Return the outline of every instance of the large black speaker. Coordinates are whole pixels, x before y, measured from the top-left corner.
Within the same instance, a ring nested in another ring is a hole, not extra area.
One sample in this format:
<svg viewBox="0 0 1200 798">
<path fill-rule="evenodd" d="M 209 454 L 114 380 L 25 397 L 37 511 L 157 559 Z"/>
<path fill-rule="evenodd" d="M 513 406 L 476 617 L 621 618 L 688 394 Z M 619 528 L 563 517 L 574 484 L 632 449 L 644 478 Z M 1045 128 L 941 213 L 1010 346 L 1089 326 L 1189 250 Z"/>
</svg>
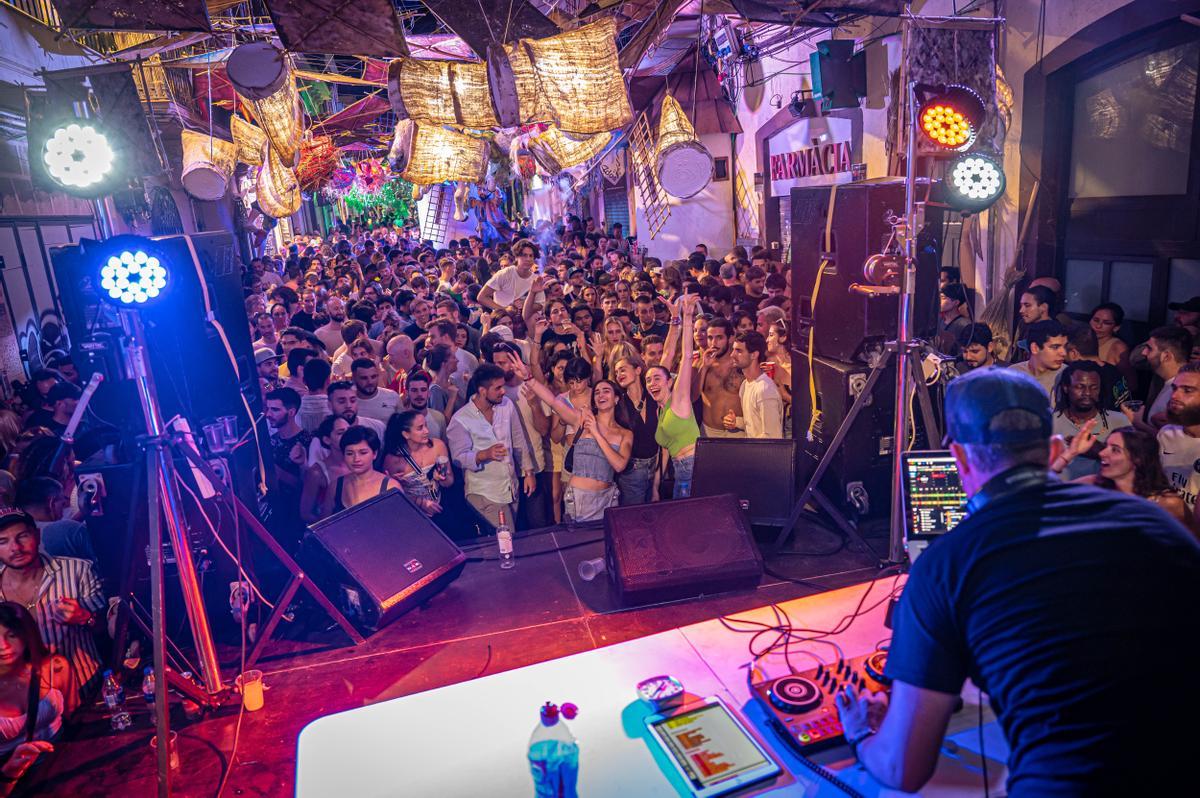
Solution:
<svg viewBox="0 0 1200 798">
<path fill-rule="evenodd" d="M 886 517 L 890 507 L 895 378 L 894 361 L 890 361 L 875 382 L 867 404 L 860 411 L 835 455 L 820 485 L 822 492 L 845 512 L 859 516 Z M 807 357 L 793 357 L 793 430 L 801 450 L 799 470 L 801 481 L 806 482 L 848 414 L 855 400 L 865 389 L 871 369 L 865 364 L 814 357 L 813 362 L 818 407 L 821 412 L 810 439 L 807 434 L 812 413 Z"/>
<path fill-rule="evenodd" d="M 242 269 L 235 240 L 227 231 L 169 236 L 154 239 L 163 254 L 170 281 L 170 291 L 162 301 L 139 309 L 147 337 L 147 347 L 162 411 L 167 419 L 177 414 L 187 418 L 198 438 L 201 426 L 221 416 L 236 416 L 241 432 L 248 432 L 251 424 L 242 399 L 243 395 L 255 419 L 261 415 L 262 405 L 242 287 Z M 126 378 L 118 351 L 121 328 L 115 308 L 100 299 L 96 277 L 102 243 L 84 238 L 80 243 L 51 249 L 51 257 L 77 364 L 86 380 L 95 370 L 104 372 L 106 379 L 90 405 L 96 416 L 133 436 L 146 429 L 132 381 Z M 259 481 L 252 475 L 259 464 L 251 446 L 241 446 L 232 456 L 238 495 L 249 506 L 254 506 L 253 486 Z M 228 336 L 233 362 L 213 325 L 207 321 L 205 293 L 213 316 Z M 259 431 L 265 460 L 269 462 L 266 426 L 260 422 Z"/>
<path fill-rule="evenodd" d="M 605 514 L 605 536 L 609 571 L 615 584 L 620 601 L 625 604 L 644 604 L 740 589 L 754 589 L 762 578 L 763 564 L 748 523 L 735 495 L 725 494 L 719 496 L 609 508 Z"/>
<path fill-rule="evenodd" d="M 308 547 L 309 554 L 317 560 L 309 565 L 310 574 L 331 600 L 338 602 L 349 619 L 367 631 L 378 629 L 422 603 L 441 590 L 462 572 L 466 558 L 462 551 L 426 516 L 399 491 L 392 490 L 327 518 L 310 527 L 312 539 L 317 545 Z"/>
<path fill-rule="evenodd" d="M 753 524 L 765 526 L 781 526 L 791 513 L 796 492 L 796 441 L 788 439 L 701 438 L 697 442 L 696 457 L 692 485 L 692 495 L 698 497 L 734 493 Z"/>
<path fill-rule="evenodd" d="M 791 192 L 793 318 L 798 341 L 807 344 L 807 326 L 814 325 L 814 344 L 816 355 L 846 361 L 858 359 L 864 344 L 896 338 L 898 303 L 895 295 L 869 298 L 849 290 L 852 284 L 864 283 L 863 266 L 868 257 L 884 250 L 892 234 L 891 219 L 905 215 L 905 181 L 895 178 L 881 178 L 837 186 L 835 198 L 829 187 L 794 188 Z M 925 316 L 936 288 L 941 252 L 941 211 L 927 206 L 925 227 L 918 241 L 918 259 L 915 308 Z M 818 267 L 824 261 L 825 265 L 815 305 L 812 300 Z M 915 330 L 929 327 L 931 319 L 915 318 Z M 829 245 L 826 249 L 826 228 L 829 217 L 833 198 Z"/>
</svg>

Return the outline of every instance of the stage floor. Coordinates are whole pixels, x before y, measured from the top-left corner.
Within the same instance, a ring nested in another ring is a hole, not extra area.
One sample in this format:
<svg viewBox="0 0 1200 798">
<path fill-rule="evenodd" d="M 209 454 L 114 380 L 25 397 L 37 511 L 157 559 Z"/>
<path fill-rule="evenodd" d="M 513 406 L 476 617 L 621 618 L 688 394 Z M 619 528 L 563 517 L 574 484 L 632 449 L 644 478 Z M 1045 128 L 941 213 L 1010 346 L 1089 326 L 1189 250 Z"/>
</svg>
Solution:
<svg viewBox="0 0 1200 798">
<path fill-rule="evenodd" d="M 540 529 L 516 536 L 517 566 L 506 572 L 494 561 L 468 562 L 460 578 L 426 604 L 354 647 L 338 632 L 286 630 L 257 665 L 265 672 L 265 709 L 243 715 L 239 733 L 236 705 L 188 723 L 176 703 L 171 727 L 179 732 L 183 767 L 172 783 L 176 796 L 214 796 L 236 735 L 238 754 L 223 794 L 229 796 L 285 796 L 294 794 L 296 739 L 304 725 L 321 716 L 650 635 L 687 624 L 865 581 L 876 573 L 873 556 L 839 547 L 839 538 L 822 528 L 800 529 L 794 547 L 807 553 L 767 557 L 768 574 L 756 590 L 631 609 L 620 609 L 605 578 L 583 583 L 576 571 L 579 562 L 604 555 L 600 525 Z M 134 687 L 130 701 L 135 723 L 127 732 L 113 733 L 98 708 L 58 746 L 59 753 L 26 785 L 23 794 L 87 796 L 149 796 L 155 792 L 155 772 L 149 745 L 153 719 Z M 237 651 L 221 647 L 226 676 L 236 671 Z M 467 550 L 470 557 L 495 557 L 495 545 Z M 879 551 L 886 550 L 886 538 L 867 539 Z"/>
</svg>

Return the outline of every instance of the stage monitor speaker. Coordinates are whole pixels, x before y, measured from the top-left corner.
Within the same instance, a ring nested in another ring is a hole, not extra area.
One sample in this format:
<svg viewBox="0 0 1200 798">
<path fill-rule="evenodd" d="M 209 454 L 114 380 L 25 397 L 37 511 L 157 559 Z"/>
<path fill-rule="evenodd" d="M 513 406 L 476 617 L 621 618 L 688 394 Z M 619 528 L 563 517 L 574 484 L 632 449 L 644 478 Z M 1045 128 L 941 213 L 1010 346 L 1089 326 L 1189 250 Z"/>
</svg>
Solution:
<svg viewBox="0 0 1200 798">
<path fill-rule="evenodd" d="M 701 438 L 697 442 L 696 457 L 692 485 L 692 496 L 701 497 L 732 493 L 737 496 L 741 509 L 746 512 L 752 524 L 766 526 L 781 526 L 791 513 L 796 492 L 797 441 L 789 439 Z"/>
<path fill-rule="evenodd" d="M 858 517 L 886 517 L 890 507 L 895 368 L 893 359 L 876 380 L 867 404 L 862 408 L 839 447 L 819 487 L 842 511 Z M 805 484 L 858 397 L 866 387 L 871 369 L 863 363 L 850 363 L 819 357 L 813 359 L 818 408 L 821 412 L 810 440 L 807 434 L 812 413 L 807 357 L 793 357 L 793 430 L 800 448 L 799 479 Z"/>
<path fill-rule="evenodd" d="M 756 588 L 763 574 L 763 564 L 748 523 L 735 495 L 729 493 L 718 496 L 610 508 L 605 513 L 605 533 L 608 567 L 622 603 L 628 605 L 647 604 L 732 590 Z"/>
<path fill-rule="evenodd" d="M 850 285 L 864 283 L 863 266 L 869 256 L 884 251 L 892 234 L 891 217 L 903 217 L 905 209 L 905 182 L 895 178 L 881 178 L 838 186 L 834 202 L 828 250 L 825 237 L 831 198 L 830 186 L 793 188 L 790 197 L 794 329 L 798 330 L 797 343 L 807 346 L 807 327 L 814 326 L 814 346 L 816 355 L 846 361 L 858 359 L 865 344 L 896 338 L 898 305 L 896 295 L 870 298 L 850 291 Z M 924 330 L 933 324 L 931 300 L 936 289 L 941 253 L 942 212 L 927 205 L 925 226 L 919 238 L 914 330 Z M 815 308 L 812 301 L 818 266 L 825 264 Z"/>
<path fill-rule="evenodd" d="M 316 561 L 309 565 L 310 575 L 331 599 L 338 604 L 349 619 L 366 631 L 375 631 L 430 598 L 459 576 L 466 561 L 465 555 L 443 532 L 400 491 L 392 490 L 340 512 L 311 526 L 312 545 L 305 548 Z"/>
</svg>

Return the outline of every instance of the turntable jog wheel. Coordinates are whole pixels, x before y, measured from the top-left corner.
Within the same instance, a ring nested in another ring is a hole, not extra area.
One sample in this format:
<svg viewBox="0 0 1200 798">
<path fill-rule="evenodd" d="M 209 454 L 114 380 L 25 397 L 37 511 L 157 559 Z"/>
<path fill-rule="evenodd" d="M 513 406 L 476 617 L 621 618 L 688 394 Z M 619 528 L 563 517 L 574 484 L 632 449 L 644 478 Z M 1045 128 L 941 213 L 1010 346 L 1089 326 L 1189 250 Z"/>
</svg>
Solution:
<svg viewBox="0 0 1200 798">
<path fill-rule="evenodd" d="M 816 684 L 809 679 L 797 676 L 790 676 L 779 679 L 770 689 L 770 701 L 775 707 L 784 712 L 795 714 L 807 712 L 819 706 L 822 701 L 822 693 Z"/>
</svg>

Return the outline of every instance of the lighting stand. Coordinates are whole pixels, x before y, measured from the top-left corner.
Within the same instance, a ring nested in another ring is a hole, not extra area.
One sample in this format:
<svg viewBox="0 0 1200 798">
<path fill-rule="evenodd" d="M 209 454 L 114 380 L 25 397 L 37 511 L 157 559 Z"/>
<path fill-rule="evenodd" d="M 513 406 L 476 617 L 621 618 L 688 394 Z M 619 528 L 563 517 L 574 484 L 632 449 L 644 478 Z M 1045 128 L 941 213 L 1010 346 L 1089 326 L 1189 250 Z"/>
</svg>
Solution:
<svg viewBox="0 0 1200 798">
<path fill-rule="evenodd" d="M 817 487 L 861 410 L 865 406 L 880 375 L 894 357 L 896 365 L 894 417 L 890 492 L 891 504 L 888 557 L 880 565 L 903 562 L 906 556 L 905 539 L 903 454 L 909 434 L 908 410 L 916 392 L 926 433 L 930 440 L 940 440 L 940 433 L 928 387 L 921 377 L 920 352 L 923 346 L 913 338 L 912 319 L 917 270 L 916 247 L 918 232 L 922 226 L 917 216 L 916 131 L 914 126 L 917 113 L 916 83 L 910 81 L 907 86 L 907 105 L 910 127 L 907 143 L 904 255 L 898 295 L 897 339 L 886 343 L 884 356 L 873 366 L 867 381 L 833 437 L 775 541 L 775 549 L 780 551 L 790 538 L 810 499 L 814 499 L 822 511 L 829 515 L 848 538 L 864 551 L 872 552 L 855 527 Z"/>
<path fill-rule="evenodd" d="M 164 423 L 146 351 L 144 331 L 140 316 L 135 311 L 122 309 L 120 315 L 126 338 L 125 352 L 146 421 L 148 435 L 144 440 L 147 486 L 147 516 L 150 547 L 151 603 L 154 669 L 160 677 L 155 680 L 155 705 L 158 773 L 157 786 L 160 798 L 170 795 L 168 688 L 165 666 L 166 637 L 164 611 L 162 530 L 160 524 L 164 519 L 176 562 L 181 589 L 200 666 L 200 673 L 205 695 L 216 698 L 224 692 L 217 657 L 186 530 L 186 525 L 175 483 L 175 475 Z"/>
</svg>

